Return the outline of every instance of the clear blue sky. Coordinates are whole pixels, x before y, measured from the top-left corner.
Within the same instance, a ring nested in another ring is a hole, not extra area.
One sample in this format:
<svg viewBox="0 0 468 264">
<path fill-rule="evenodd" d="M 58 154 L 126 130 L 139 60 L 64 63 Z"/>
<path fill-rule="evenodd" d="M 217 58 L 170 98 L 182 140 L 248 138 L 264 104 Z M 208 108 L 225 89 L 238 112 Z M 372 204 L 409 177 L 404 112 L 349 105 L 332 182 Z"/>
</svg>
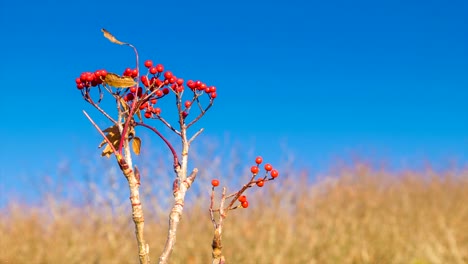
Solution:
<svg viewBox="0 0 468 264">
<path fill-rule="evenodd" d="M 83 154 L 82 150 L 93 150 L 101 138 L 81 113 L 84 108 L 99 120 L 98 115 L 83 101 L 73 81 L 82 72 L 103 68 L 119 73 L 134 62 L 132 50 L 112 44 L 102 37 L 101 28 L 106 28 L 121 40 L 131 42 L 138 48 L 142 59 L 152 59 L 186 79 L 201 79 L 218 87 L 218 97 L 214 107 L 199 124 L 207 129 L 201 141 L 210 139 L 221 141 L 228 134 L 234 141 L 249 144 L 264 156 L 273 159 L 284 142 L 302 163 L 312 167 L 324 167 L 335 157 L 357 153 L 365 157 L 386 159 L 399 166 L 409 166 L 424 160 L 444 164 L 451 160 L 467 165 L 468 128 L 468 1 L 133 1 L 4 1 L 0 2 L 1 59 L 0 72 L 2 91 L 0 134 L 2 141 L 0 152 L 0 192 L 13 187 L 12 177 L 21 172 L 31 176 L 53 167 L 64 158 L 74 159 Z"/>
</svg>

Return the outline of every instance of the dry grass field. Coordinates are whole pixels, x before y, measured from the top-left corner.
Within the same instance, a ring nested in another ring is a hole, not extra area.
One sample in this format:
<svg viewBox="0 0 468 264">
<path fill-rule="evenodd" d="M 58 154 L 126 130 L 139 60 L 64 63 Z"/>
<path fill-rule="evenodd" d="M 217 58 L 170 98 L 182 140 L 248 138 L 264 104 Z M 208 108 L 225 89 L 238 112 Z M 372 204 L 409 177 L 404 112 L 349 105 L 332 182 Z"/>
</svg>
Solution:
<svg viewBox="0 0 468 264">
<path fill-rule="evenodd" d="M 455 264 L 468 263 L 468 169 L 438 173 L 431 170 L 419 172 L 390 173 L 361 165 L 351 168 L 338 170 L 311 183 L 307 179 L 307 173 L 290 174 L 282 178 L 280 183 L 268 184 L 261 190 L 250 190 L 251 207 L 230 214 L 225 227 L 223 251 L 229 263 L 352 263 L 364 263 Z M 1 211 L 0 226 L 0 263 L 138 263 L 132 223 L 129 219 L 127 201 L 120 201 L 113 195 L 91 191 L 94 201 L 81 206 L 55 199 L 53 195 L 45 195 L 40 206 L 25 206 L 12 202 Z M 199 195 L 192 196 L 183 217 L 171 263 L 210 263 L 212 228 L 208 213 L 208 192 L 201 191 Z M 144 203 L 146 211 L 146 237 L 150 247 L 151 259 L 156 261 L 163 247 L 167 224 L 166 214 L 155 198 Z"/>
</svg>

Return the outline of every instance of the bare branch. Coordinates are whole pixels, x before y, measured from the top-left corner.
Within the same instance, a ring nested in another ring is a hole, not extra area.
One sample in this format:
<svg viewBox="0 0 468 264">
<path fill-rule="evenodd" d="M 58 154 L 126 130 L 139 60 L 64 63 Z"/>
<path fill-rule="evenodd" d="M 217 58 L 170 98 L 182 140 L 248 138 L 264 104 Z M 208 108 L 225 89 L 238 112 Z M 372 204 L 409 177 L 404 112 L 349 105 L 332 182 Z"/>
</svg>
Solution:
<svg viewBox="0 0 468 264">
<path fill-rule="evenodd" d="M 188 143 L 191 144 L 191 143 L 197 136 L 201 134 L 204 130 L 202 127 L 198 132 L 197 132 L 189 139 Z"/>
</svg>

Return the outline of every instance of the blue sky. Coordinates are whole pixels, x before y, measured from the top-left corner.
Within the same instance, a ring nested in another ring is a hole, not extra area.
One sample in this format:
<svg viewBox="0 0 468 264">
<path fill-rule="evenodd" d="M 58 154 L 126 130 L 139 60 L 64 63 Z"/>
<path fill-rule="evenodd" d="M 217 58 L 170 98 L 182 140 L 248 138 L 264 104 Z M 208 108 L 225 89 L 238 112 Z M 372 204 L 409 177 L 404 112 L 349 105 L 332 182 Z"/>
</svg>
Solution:
<svg viewBox="0 0 468 264">
<path fill-rule="evenodd" d="M 84 102 L 75 86 L 74 79 L 82 72 L 103 68 L 119 73 L 135 64 L 131 49 L 110 43 L 102 37 L 101 28 L 106 28 L 121 40 L 133 43 L 139 49 L 141 60 L 150 59 L 186 79 L 200 79 L 218 87 L 218 97 L 214 107 L 199 124 L 207 130 L 199 141 L 212 140 L 222 142 L 226 135 L 236 142 L 252 147 L 265 157 L 275 160 L 285 145 L 296 157 L 299 165 L 325 169 L 335 158 L 357 154 L 365 158 L 386 160 L 398 167 L 413 166 L 425 161 L 442 166 L 456 160 L 460 166 L 468 162 L 468 1 L 244 1 L 138 1 L 1 1 L 0 6 L 0 20 L 2 40 L 0 44 L 2 92 L 0 134 L 2 141 L 0 152 L 0 191 L 18 188 L 12 179 L 21 173 L 30 178 L 53 168 L 63 159 L 79 159 L 88 150 L 93 151 L 100 138 L 82 114 L 82 109 L 88 110 L 104 127 L 105 121 Z"/>
</svg>

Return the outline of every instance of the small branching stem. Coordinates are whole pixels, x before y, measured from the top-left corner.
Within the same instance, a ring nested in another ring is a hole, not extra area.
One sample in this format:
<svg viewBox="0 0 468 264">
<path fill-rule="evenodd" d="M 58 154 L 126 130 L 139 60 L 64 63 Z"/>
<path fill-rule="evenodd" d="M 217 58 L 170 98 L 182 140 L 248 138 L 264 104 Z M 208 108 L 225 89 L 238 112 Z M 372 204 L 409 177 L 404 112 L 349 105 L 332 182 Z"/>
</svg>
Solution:
<svg viewBox="0 0 468 264">
<path fill-rule="evenodd" d="M 173 164 L 175 169 L 179 164 L 179 159 L 177 153 L 171 143 L 156 129 L 142 122 L 139 122 L 135 124 L 149 129 L 155 133 L 163 140 L 170 150 L 173 156 L 174 164 Z"/>
<path fill-rule="evenodd" d="M 213 206 L 214 194 L 214 190 L 212 193 L 212 201 L 210 210 L 212 217 L 212 222 L 214 223 L 215 227 L 215 231 L 212 244 L 212 264 L 224 264 L 225 262 L 225 258 L 222 254 L 222 235 L 223 221 L 226 216 L 224 209 L 224 203 L 226 199 L 226 187 L 224 187 L 220 204 L 219 215 L 219 219 L 217 224 L 215 220 L 214 221 L 212 206 Z"/>
</svg>

